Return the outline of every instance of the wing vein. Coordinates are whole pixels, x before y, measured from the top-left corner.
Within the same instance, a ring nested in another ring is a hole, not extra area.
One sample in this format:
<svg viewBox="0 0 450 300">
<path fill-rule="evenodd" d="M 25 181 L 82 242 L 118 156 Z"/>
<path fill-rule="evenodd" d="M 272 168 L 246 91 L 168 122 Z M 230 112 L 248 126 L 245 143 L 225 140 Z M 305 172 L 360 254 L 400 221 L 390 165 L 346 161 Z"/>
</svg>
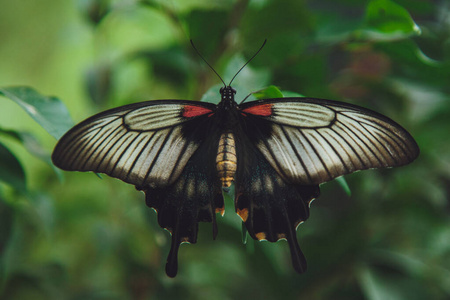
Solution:
<svg viewBox="0 0 450 300">
<path fill-rule="evenodd" d="M 154 166 L 156 163 L 161 152 L 164 147 L 164 146 L 172 132 L 173 132 L 174 128 L 172 127 L 168 133 L 166 134 L 162 143 L 154 157 L 152 162 L 148 169 L 148 170 L 145 177 L 144 178 L 143 182 L 146 182 L 149 176 L 152 171 Z"/>
<path fill-rule="evenodd" d="M 85 169 L 87 165 L 93 156 L 94 155 L 99 155 L 96 152 L 102 144 L 112 136 L 113 139 L 116 136 L 121 133 L 120 130 L 123 129 L 121 126 L 117 126 L 119 127 L 114 128 L 109 134 L 103 137 L 103 139 L 98 140 L 90 145 L 90 146 L 86 151 L 85 155 L 87 155 L 87 156 L 84 160 L 82 166 L 81 164 L 81 169 Z M 106 142 L 107 143 L 110 141 Z"/>
<path fill-rule="evenodd" d="M 309 139 L 308 141 L 310 144 L 317 157 L 319 158 L 320 162 L 323 166 L 325 172 L 327 173 L 328 177 L 329 178 L 333 178 L 333 177 L 329 169 L 322 156 L 323 155 L 320 155 L 318 150 L 315 145 L 320 145 L 320 143 L 316 136 L 313 134 L 308 135 L 317 142 L 316 143 L 316 144 L 311 143 L 311 142 Z M 314 132 L 317 132 L 315 129 Z M 305 137 L 306 139 L 306 134 Z"/>
<path fill-rule="evenodd" d="M 288 134 L 283 126 L 280 126 L 283 132 L 292 148 L 302 167 L 308 180 L 312 182 L 312 179 L 310 174 L 297 148 L 294 144 L 292 139 L 290 135 Z"/>
<path fill-rule="evenodd" d="M 320 130 L 317 130 L 317 134 L 321 136 L 323 140 L 327 143 L 336 155 L 341 163 L 341 164 L 345 170 L 345 172 L 349 172 L 349 170 L 346 165 L 345 162 L 341 156 L 341 155 L 339 152 L 321 132 Z M 330 136 L 333 138 L 335 138 L 331 136 L 333 135 L 328 135 Z M 338 173 L 337 171 L 336 173 Z M 333 177 L 335 177 L 334 175 Z M 336 142 L 336 139 L 335 140 Z"/>
</svg>

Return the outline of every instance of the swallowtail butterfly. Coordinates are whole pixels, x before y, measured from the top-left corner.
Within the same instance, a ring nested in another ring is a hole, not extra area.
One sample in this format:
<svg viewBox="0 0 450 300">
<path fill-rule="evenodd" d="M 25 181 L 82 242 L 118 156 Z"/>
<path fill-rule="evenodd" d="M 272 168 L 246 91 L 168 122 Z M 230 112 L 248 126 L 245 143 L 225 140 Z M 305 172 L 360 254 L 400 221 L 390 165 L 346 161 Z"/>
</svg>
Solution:
<svg viewBox="0 0 450 300">
<path fill-rule="evenodd" d="M 394 121 L 376 112 L 357 106 L 335 101 L 311 98 L 283 98 L 259 100 L 239 104 L 235 102 L 235 90 L 229 84 L 220 89 L 221 99 L 220 104 L 183 100 L 156 100 L 127 105 L 102 112 L 87 119 L 69 130 L 58 142 L 52 156 L 53 163 L 61 169 L 72 171 L 89 171 L 104 173 L 134 185 L 145 193 L 146 204 L 156 210 L 159 225 L 172 233 L 172 243 L 166 266 L 167 276 L 174 277 L 177 273 L 177 256 L 180 243 L 197 243 L 198 222 L 212 222 L 214 239 L 217 234 L 216 213 L 224 213 L 223 189 L 235 184 L 235 208 L 253 239 L 274 242 L 284 238 L 288 242 L 294 269 L 301 274 L 306 270 L 306 261 L 297 242 L 296 227 L 308 218 L 310 201 L 319 196 L 319 185 L 340 176 L 360 170 L 401 166 L 412 162 L 419 154 L 418 145 L 407 131 Z"/>
</svg>

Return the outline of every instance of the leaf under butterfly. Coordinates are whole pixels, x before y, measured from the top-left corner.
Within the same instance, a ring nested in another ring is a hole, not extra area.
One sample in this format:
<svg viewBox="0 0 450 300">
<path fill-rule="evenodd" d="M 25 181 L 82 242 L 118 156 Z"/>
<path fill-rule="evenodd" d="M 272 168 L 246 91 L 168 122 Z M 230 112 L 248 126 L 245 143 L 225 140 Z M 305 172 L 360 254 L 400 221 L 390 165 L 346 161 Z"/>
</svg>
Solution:
<svg viewBox="0 0 450 300">
<path fill-rule="evenodd" d="M 265 99 L 278 98 L 282 98 L 284 97 L 282 92 L 279 89 L 279 88 L 273 85 L 272 85 L 265 88 L 252 93 L 257 99 Z"/>
</svg>

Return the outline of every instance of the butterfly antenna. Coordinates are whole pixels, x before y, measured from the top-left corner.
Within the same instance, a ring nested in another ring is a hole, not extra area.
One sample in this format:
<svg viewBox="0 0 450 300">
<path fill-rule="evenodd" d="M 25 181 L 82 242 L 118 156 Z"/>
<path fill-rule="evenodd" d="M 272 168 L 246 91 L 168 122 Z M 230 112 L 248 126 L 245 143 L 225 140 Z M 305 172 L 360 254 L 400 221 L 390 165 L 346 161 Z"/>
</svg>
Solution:
<svg viewBox="0 0 450 300">
<path fill-rule="evenodd" d="M 190 42 L 192 46 L 201 59 L 205 62 L 210 69 L 217 75 L 224 85 L 226 88 L 226 85 L 224 81 L 221 77 L 216 71 L 208 62 L 197 49 L 194 44 L 192 39 L 190 39 Z"/>
<path fill-rule="evenodd" d="M 265 45 L 267 41 L 267 39 L 265 39 L 263 43 L 257 52 L 245 63 L 233 77 L 230 82 L 229 85 L 229 87 L 235 78 L 246 66 L 248 64 L 256 57 L 263 48 Z"/>
</svg>

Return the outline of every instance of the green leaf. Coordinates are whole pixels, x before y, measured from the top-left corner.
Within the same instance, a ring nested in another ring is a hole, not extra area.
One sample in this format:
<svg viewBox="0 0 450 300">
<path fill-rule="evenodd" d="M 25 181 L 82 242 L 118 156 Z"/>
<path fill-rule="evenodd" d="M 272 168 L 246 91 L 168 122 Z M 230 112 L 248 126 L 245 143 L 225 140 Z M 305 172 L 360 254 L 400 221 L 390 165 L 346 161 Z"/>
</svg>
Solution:
<svg viewBox="0 0 450 300">
<path fill-rule="evenodd" d="M 229 202 L 234 203 L 235 199 L 235 187 L 233 182 L 229 188 L 222 188 L 222 194 L 225 202 L 226 201 L 231 201 Z"/>
<path fill-rule="evenodd" d="M 242 242 L 243 244 L 247 244 L 247 239 L 248 235 L 247 234 L 248 232 L 244 222 L 242 222 Z"/>
<path fill-rule="evenodd" d="M 51 160 L 51 156 L 40 144 L 36 137 L 30 133 L 21 131 L 8 130 L 0 128 L 0 134 L 2 134 L 11 137 L 23 145 L 24 147 L 29 153 L 43 161 L 53 168 L 56 173 L 61 180 L 62 177 L 62 171 L 54 166 Z"/>
<path fill-rule="evenodd" d="M 7 269 L 8 259 L 6 254 L 8 247 L 11 243 L 14 231 L 15 217 L 15 211 L 13 207 L 3 199 L 2 195 L 0 195 L 0 290 L 3 290 L 7 276 Z"/>
<path fill-rule="evenodd" d="M 52 198 L 48 195 L 42 192 L 31 192 L 28 198 L 33 207 L 32 211 L 32 217 L 35 218 L 35 224 L 47 232 L 51 232 L 53 230 L 55 222 L 55 211 L 54 202 Z"/>
<path fill-rule="evenodd" d="M 252 93 L 257 99 L 263 99 L 280 98 L 284 97 L 282 92 L 276 86 L 272 85 L 270 85 L 270 86 Z"/>
<path fill-rule="evenodd" d="M 364 295 L 364 299 L 373 300 L 382 300 L 386 299 L 399 300 L 405 299 L 414 300 L 429 299 L 427 298 L 436 299 L 447 299 L 448 297 L 443 298 L 431 296 L 430 291 L 430 287 L 425 284 L 417 284 L 420 282 L 412 277 L 406 276 L 401 273 L 394 272 L 390 270 L 390 266 L 388 264 L 387 272 L 385 268 L 377 268 L 373 266 L 365 265 L 360 268 L 358 278 L 361 289 Z M 432 279 L 433 287 L 435 283 Z M 432 278 L 428 278 L 429 281 Z"/>
<path fill-rule="evenodd" d="M 284 91 L 282 92 L 285 98 L 286 97 L 306 97 L 303 95 L 295 92 L 289 91 Z"/>
<path fill-rule="evenodd" d="M 13 230 L 14 214 L 14 210 L 12 206 L 4 201 L 0 195 L 0 257 L 1 257 L 8 243 Z M 0 278 L 2 271 L 0 267 Z M 0 263 L 1 266 L 1 260 Z"/>
<path fill-rule="evenodd" d="M 338 183 L 348 196 L 351 196 L 351 190 L 347 182 L 343 176 L 342 176 L 335 179 Z"/>
<path fill-rule="evenodd" d="M 10 185 L 18 191 L 22 191 L 26 190 L 26 180 L 25 173 L 22 166 L 15 156 L 0 142 L 0 181 Z"/>
<path fill-rule="evenodd" d="M 392 1 L 388 0 L 372 0 L 369 4 L 366 10 L 365 23 L 365 28 L 362 33 L 372 39 L 385 40 L 403 38 L 415 35 L 419 35 L 421 31 L 414 21 L 409 13 L 406 9 Z"/>
<path fill-rule="evenodd" d="M 7 88 L 0 88 L 0 94 L 12 100 L 22 107 L 28 114 L 50 134 L 57 139 L 58 139 L 69 129 L 73 126 L 73 123 L 66 107 L 60 100 L 54 97 L 43 96 L 33 89 L 28 87 L 11 87 Z"/>
<path fill-rule="evenodd" d="M 217 84 L 208 89 L 203 95 L 200 101 L 203 102 L 208 102 L 212 103 L 217 104 L 220 102 L 221 98 L 221 96 L 219 92 L 220 88 L 224 86 L 221 84 Z"/>
<path fill-rule="evenodd" d="M 403 299 L 400 295 L 397 294 L 395 290 L 392 289 L 390 285 L 387 284 L 386 280 L 376 274 L 371 270 L 367 267 L 362 269 L 359 278 L 361 287 L 367 299 L 371 300 L 375 300 L 392 299 L 392 300 Z"/>
</svg>

